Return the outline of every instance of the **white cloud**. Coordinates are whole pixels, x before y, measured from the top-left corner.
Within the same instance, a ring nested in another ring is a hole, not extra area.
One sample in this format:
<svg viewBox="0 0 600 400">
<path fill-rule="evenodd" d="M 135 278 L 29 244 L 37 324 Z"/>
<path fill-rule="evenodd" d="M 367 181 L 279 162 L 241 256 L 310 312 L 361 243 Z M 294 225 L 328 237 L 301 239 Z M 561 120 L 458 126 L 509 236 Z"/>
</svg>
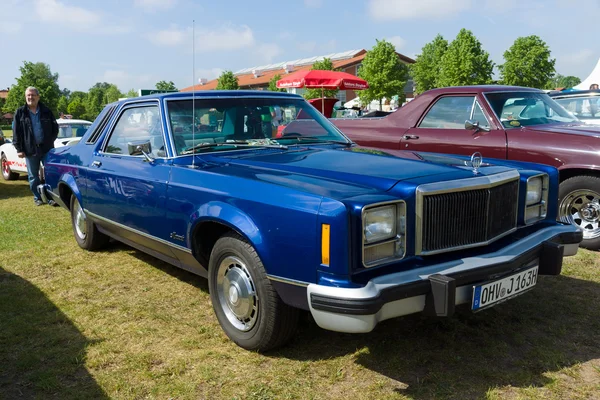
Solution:
<svg viewBox="0 0 600 400">
<path fill-rule="evenodd" d="M 306 7 L 313 8 L 320 8 L 323 4 L 323 0 L 304 0 L 304 3 Z"/>
<path fill-rule="evenodd" d="M 184 43 L 186 39 L 191 40 L 191 35 L 189 29 L 185 31 L 179 29 L 175 27 L 171 27 L 170 29 L 163 30 L 153 33 L 148 34 L 148 37 L 152 43 L 161 46 L 176 46 Z"/>
<path fill-rule="evenodd" d="M 136 88 L 149 88 L 154 87 L 154 84 L 159 80 L 149 74 L 129 74 L 128 72 L 121 70 L 106 70 L 102 76 L 98 81 L 111 83 L 116 85 L 121 91 L 125 90 L 126 91 L 133 87 Z"/>
<path fill-rule="evenodd" d="M 55 0 L 36 0 L 34 7 L 35 14 L 43 22 L 55 24 L 77 31 L 104 34 L 119 34 L 131 32 L 131 28 L 125 25 L 109 25 L 103 22 L 100 14 L 80 7 L 70 6 Z"/>
<path fill-rule="evenodd" d="M 19 33 L 22 29 L 22 24 L 17 22 L 5 21 L 4 20 L 0 26 L 0 33 L 5 34 L 14 34 Z"/>
<path fill-rule="evenodd" d="M 406 41 L 406 40 L 399 36 L 394 36 L 392 37 L 385 39 L 396 47 L 396 51 L 398 51 L 405 45 Z"/>
<path fill-rule="evenodd" d="M 256 49 L 259 55 L 264 61 L 264 62 L 271 63 L 278 55 L 282 54 L 283 50 L 276 44 L 272 44 L 266 43 L 258 45 Z"/>
<path fill-rule="evenodd" d="M 470 8 L 472 4 L 472 0 L 456 0 L 452 1 L 444 0 L 421 0 L 417 1 L 411 0 L 370 0 L 368 6 L 368 10 L 371 17 L 376 20 L 391 20 L 414 19 L 425 19 L 432 18 L 437 19 L 448 18 L 454 16 L 460 12 Z"/>
<path fill-rule="evenodd" d="M 576 52 L 568 54 L 566 54 L 556 59 L 565 65 L 572 66 L 590 65 L 590 73 L 593 68 L 596 57 L 597 51 L 589 49 L 583 49 Z"/>
<path fill-rule="evenodd" d="M 166 10 L 172 8 L 176 4 L 177 0 L 134 0 L 134 6 L 143 9 L 144 11 L 154 13 L 154 12 Z"/>
<path fill-rule="evenodd" d="M 255 46 L 254 34 L 248 26 L 235 27 L 231 25 L 226 25 L 217 30 L 204 30 L 196 33 L 196 49 L 201 52 L 220 51 L 224 51 L 241 49 Z"/>
</svg>

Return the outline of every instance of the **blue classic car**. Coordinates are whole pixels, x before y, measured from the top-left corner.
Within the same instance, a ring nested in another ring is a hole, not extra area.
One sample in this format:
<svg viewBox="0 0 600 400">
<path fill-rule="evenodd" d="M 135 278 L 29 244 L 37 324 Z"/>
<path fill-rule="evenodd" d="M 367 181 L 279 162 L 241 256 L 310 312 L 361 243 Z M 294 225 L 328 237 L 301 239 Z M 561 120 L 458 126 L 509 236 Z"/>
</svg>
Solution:
<svg viewBox="0 0 600 400">
<path fill-rule="evenodd" d="M 471 158 L 409 152 L 393 154 L 357 147 L 323 116 L 299 96 L 285 93 L 241 91 L 210 91 L 198 93 L 175 93 L 127 99 L 106 106 L 79 143 L 50 152 L 46 165 L 46 184 L 42 192 L 70 211 L 75 239 L 84 250 L 100 250 L 111 237 L 193 273 L 207 277 L 214 311 L 225 333 L 242 348 L 263 351 L 285 344 L 294 333 L 300 309 L 308 310 L 321 328 L 345 332 L 369 332 L 382 320 L 418 312 L 436 316 L 451 316 L 458 304 L 479 311 L 534 288 L 538 275 L 558 275 L 561 271 L 563 256 L 574 255 L 583 236 L 575 226 L 557 222 L 558 170 L 548 166 L 504 161 L 492 165 L 475 153 Z"/>
</svg>

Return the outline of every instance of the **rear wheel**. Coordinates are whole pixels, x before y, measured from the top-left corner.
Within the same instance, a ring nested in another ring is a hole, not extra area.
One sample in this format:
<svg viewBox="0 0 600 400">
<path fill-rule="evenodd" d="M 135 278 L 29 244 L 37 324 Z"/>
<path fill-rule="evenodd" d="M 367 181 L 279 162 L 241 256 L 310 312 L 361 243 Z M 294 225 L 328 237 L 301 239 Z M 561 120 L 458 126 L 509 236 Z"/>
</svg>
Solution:
<svg viewBox="0 0 600 400">
<path fill-rule="evenodd" d="M 92 251 L 97 250 L 105 246 L 109 242 L 109 237 L 98 231 L 96 225 L 88 218 L 75 195 L 72 195 L 70 203 L 71 217 L 74 235 L 79 246 L 84 249 Z"/>
<path fill-rule="evenodd" d="M 600 178 L 592 176 L 575 176 L 564 181 L 560 184 L 559 193 L 559 217 L 562 222 L 570 223 L 577 226 L 583 230 L 583 240 L 580 247 L 596 250 L 600 249 Z"/>
<path fill-rule="evenodd" d="M 209 287 L 212 304 L 219 323 L 229 338 L 241 347 L 248 350 L 266 351 L 284 345 L 295 333 L 299 314 L 298 310 L 285 304 L 271 285 L 259 256 L 251 245 L 236 233 L 228 233 L 219 239 L 212 250 L 209 262 Z"/>
<path fill-rule="evenodd" d="M 7 159 L 5 154 L 2 154 L 0 159 L 2 174 L 4 180 L 14 180 L 18 178 L 18 174 L 11 171 L 10 166 Z"/>
</svg>

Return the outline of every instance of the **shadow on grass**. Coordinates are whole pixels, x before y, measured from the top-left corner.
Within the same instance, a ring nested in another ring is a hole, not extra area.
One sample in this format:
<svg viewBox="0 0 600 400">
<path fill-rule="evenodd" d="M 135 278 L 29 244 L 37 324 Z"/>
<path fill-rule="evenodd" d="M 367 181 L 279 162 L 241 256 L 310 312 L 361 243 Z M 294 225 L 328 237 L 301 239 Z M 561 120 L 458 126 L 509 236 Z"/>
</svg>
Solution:
<svg viewBox="0 0 600 400">
<path fill-rule="evenodd" d="M 109 398 L 90 375 L 84 365 L 86 346 L 90 343 L 58 308 L 41 292 L 33 285 L 25 280 L 0 268 L 0 361 L 0 398 L 50 398 L 73 399 L 105 399 Z"/>
<path fill-rule="evenodd" d="M 514 387 L 540 387 L 552 381 L 544 372 L 552 372 L 600 357 L 600 285 L 593 282 L 562 276 L 541 278 L 535 290 L 489 310 L 474 314 L 467 309 L 461 309 L 454 317 L 446 319 L 433 319 L 420 316 L 410 316 L 382 322 L 372 333 L 358 335 L 344 334 L 322 330 L 313 322 L 305 323 L 294 340 L 289 346 L 267 355 L 300 360 L 323 360 L 355 353 L 356 363 L 391 379 L 395 391 L 416 399 L 444 398 L 471 399 L 484 398 L 490 389 L 510 385 Z"/>
<path fill-rule="evenodd" d="M 17 181 L 4 182 L 0 176 L 0 200 L 11 198 L 26 197 L 33 196 L 27 182 L 27 177 L 28 176 L 24 175 L 19 178 L 19 180 Z"/>
</svg>

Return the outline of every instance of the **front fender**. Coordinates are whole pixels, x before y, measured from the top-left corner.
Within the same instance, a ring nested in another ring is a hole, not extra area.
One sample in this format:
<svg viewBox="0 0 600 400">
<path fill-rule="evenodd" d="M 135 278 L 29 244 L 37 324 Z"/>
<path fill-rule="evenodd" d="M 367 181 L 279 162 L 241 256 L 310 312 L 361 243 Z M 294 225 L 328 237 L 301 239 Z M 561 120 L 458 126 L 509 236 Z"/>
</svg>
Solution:
<svg viewBox="0 0 600 400">
<path fill-rule="evenodd" d="M 227 203 L 220 201 L 214 201 L 202 205 L 192 214 L 187 234 L 189 248 L 192 248 L 192 242 L 193 234 L 198 226 L 205 222 L 216 222 L 227 226 L 241 235 L 251 243 L 263 260 L 269 257 L 268 249 L 259 230 L 254 221 L 251 217 L 241 210 Z"/>
</svg>

